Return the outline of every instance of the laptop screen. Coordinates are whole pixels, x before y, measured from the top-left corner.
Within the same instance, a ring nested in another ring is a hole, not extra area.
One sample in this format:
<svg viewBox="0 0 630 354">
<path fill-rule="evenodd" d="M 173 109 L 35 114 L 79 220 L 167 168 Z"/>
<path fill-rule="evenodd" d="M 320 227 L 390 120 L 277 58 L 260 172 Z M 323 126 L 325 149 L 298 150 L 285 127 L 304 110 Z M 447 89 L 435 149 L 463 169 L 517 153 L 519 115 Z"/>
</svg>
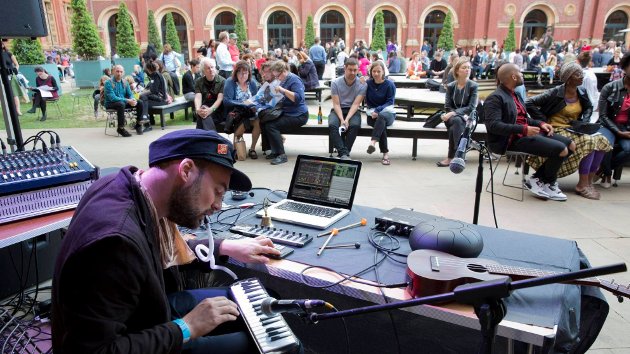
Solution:
<svg viewBox="0 0 630 354">
<path fill-rule="evenodd" d="M 294 170 L 288 197 L 290 199 L 302 202 L 339 208 L 351 209 L 353 202 L 361 167 L 361 162 L 357 161 L 301 155 L 299 154 Z"/>
</svg>

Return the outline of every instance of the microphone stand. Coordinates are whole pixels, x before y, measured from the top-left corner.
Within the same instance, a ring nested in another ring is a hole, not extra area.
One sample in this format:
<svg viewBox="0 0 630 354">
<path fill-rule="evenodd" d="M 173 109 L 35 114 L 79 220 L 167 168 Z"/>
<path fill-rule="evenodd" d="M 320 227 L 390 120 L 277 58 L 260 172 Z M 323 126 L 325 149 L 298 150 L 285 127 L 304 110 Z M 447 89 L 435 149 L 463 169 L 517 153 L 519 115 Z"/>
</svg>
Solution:
<svg viewBox="0 0 630 354">
<path fill-rule="evenodd" d="M 510 277 L 489 281 L 466 284 L 456 287 L 452 292 L 397 302 L 327 313 L 310 313 L 305 317 L 312 323 L 316 325 L 319 321 L 395 309 L 400 309 L 414 306 L 455 301 L 473 305 L 481 326 L 482 341 L 479 350 L 479 354 L 491 354 L 498 325 L 505 315 L 507 311 L 502 299 L 508 297 L 512 291 L 527 288 L 557 283 L 561 283 L 586 278 L 627 271 L 626 263 L 618 263 L 610 265 L 571 272 L 516 281 L 512 282 Z"/>
<path fill-rule="evenodd" d="M 475 197 L 473 217 L 473 224 L 477 225 L 478 223 L 480 204 L 480 199 L 482 191 L 483 181 L 483 159 L 484 155 L 483 152 L 487 150 L 484 141 L 475 142 L 474 139 L 471 143 L 477 145 L 473 147 L 479 151 L 478 167 L 477 171 L 475 193 Z"/>
</svg>

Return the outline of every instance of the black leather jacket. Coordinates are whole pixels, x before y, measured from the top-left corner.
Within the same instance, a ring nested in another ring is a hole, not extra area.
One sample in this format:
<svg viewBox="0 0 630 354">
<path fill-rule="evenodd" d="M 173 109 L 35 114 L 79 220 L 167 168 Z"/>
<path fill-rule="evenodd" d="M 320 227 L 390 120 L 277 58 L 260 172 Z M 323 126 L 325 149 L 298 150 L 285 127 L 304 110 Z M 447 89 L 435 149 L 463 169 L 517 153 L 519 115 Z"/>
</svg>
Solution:
<svg viewBox="0 0 630 354">
<path fill-rule="evenodd" d="M 523 133 L 523 126 L 516 123 L 517 115 L 517 107 L 511 94 L 506 88 L 501 85 L 484 101 L 484 108 L 485 122 L 488 138 L 488 145 L 492 152 L 502 154 L 506 151 L 510 136 L 513 134 Z M 533 119 L 528 114 L 528 126 L 540 127 L 543 122 Z M 520 96 L 516 95 L 523 105 L 524 105 Z"/>
<path fill-rule="evenodd" d="M 544 121 L 548 121 L 548 118 L 559 112 L 567 106 L 564 98 L 565 94 L 565 85 L 561 85 L 545 91 L 538 95 L 531 97 L 526 100 L 526 108 L 529 114 L 535 119 Z M 586 91 L 583 87 L 577 87 L 578 98 L 582 108 L 582 112 L 579 120 L 585 122 L 589 122 L 593 111 L 593 107 Z"/>
<path fill-rule="evenodd" d="M 613 121 L 621 108 L 624 99 L 628 92 L 624 85 L 623 79 L 619 79 L 607 84 L 602 88 L 598 104 L 599 116 L 599 123 L 611 131 L 616 134 L 620 131 L 620 127 Z M 625 128 L 630 131 L 630 124 L 627 124 Z"/>
</svg>

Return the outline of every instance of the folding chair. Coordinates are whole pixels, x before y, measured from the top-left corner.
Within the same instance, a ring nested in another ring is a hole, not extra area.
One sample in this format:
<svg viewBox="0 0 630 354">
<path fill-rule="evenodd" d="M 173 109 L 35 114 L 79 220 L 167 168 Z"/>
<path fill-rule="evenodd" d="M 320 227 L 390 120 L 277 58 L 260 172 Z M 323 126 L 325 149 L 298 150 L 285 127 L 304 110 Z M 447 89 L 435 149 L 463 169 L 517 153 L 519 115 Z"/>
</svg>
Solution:
<svg viewBox="0 0 630 354">
<path fill-rule="evenodd" d="M 492 177 L 494 177 L 495 173 L 499 167 L 502 159 L 507 159 L 507 164 L 502 181 L 502 185 L 506 187 L 513 188 L 522 190 L 520 199 L 494 191 L 494 194 L 500 196 L 510 199 L 522 202 L 524 200 L 525 182 L 526 182 L 525 177 L 528 173 L 529 167 L 526 161 L 529 157 L 534 155 L 522 152 L 508 151 L 505 154 L 500 156 L 494 167 L 491 171 Z M 516 169 L 514 175 L 520 175 L 520 184 L 507 184 L 506 180 L 510 165 L 514 162 Z M 491 177 L 486 186 L 486 191 L 491 193 L 490 184 L 494 181 Z"/>
<path fill-rule="evenodd" d="M 78 80 L 73 83 L 71 95 L 73 99 L 72 112 L 73 114 L 75 111 L 75 107 L 78 112 L 82 108 L 81 102 L 82 100 L 86 101 L 89 105 L 88 107 L 92 107 L 93 100 L 92 99 L 92 91 L 86 92 L 78 92 L 83 87 L 92 87 L 93 90 L 98 88 L 98 83 L 93 81 L 85 80 Z"/>
<path fill-rule="evenodd" d="M 105 135 L 118 136 L 118 134 L 114 135 L 107 132 L 109 128 L 117 129 L 117 111 L 114 109 L 106 109 L 101 103 L 100 107 L 102 111 L 106 113 L 105 130 Z M 128 126 L 135 125 L 136 118 L 135 115 L 135 109 L 129 108 L 125 108 L 125 122 L 124 126 Z"/>
<path fill-rule="evenodd" d="M 52 105 L 56 107 L 59 114 L 58 118 L 61 118 L 63 115 L 59 102 L 60 97 L 56 97 L 58 98 L 49 98 L 45 99 L 47 107 L 47 112 L 50 112 L 50 106 Z M 40 107 L 36 107 L 36 109 L 40 112 L 38 115 L 37 120 L 40 120 L 42 115 L 41 116 L 41 111 Z"/>
</svg>

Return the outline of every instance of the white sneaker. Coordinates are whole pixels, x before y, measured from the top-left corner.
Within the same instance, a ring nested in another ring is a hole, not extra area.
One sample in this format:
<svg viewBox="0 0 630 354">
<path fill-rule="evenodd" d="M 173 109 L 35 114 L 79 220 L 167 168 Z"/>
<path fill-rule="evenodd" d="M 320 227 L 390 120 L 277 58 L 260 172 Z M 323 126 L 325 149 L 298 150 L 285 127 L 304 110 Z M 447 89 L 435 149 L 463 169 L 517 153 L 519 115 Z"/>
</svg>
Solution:
<svg viewBox="0 0 630 354">
<path fill-rule="evenodd" d="M 524 183 L 525 186 L 531 193 L 540 198 L 547 199 L 549 199 L 549 195 L 545 192 L 545 184 L 538 179 L 538 178 L 533 177 L 529 177 L 529 180 Z"/>
<path fill-rule="evenodd" d="M 549 197 L 549 199 L 557 201 L 566 201 L 567 197 L 560 189 L 557 182 L 552 183 L 554 184 L 545 184 L 544 187 L 544 191 Z"/>
</svg>

